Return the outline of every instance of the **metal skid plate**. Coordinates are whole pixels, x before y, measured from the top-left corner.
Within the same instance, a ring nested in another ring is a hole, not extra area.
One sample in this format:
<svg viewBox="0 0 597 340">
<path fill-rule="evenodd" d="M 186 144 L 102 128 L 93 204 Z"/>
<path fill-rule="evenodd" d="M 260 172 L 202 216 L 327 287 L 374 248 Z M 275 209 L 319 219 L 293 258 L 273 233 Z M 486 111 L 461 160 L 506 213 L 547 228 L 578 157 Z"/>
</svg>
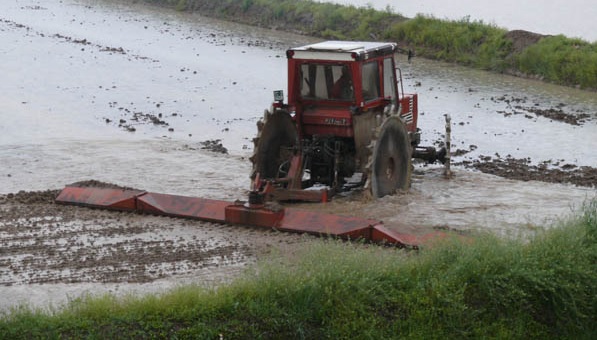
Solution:
<svg viewBox="0 0 597 340">
<path fill-rule="evenodd" d="M 152 193 L 148 193 L 138 198 L 138 204 L 136 210 L 141 213 L 144 213 L 202 220 L 214 222 L 224 222 L 225 218 L 225 208 L 231 203 L 223 201 L 175 195 Z"/>
<path fill-rule="evenodd" d="M 68 186 L 62 190 L 55 200 L 57 203 L 68 204 L 116 210 L 136 210 L 136 198 L 145 193 L 145 191 L 109 188 L 89 187 L 82 187 Z"/>
</svg>

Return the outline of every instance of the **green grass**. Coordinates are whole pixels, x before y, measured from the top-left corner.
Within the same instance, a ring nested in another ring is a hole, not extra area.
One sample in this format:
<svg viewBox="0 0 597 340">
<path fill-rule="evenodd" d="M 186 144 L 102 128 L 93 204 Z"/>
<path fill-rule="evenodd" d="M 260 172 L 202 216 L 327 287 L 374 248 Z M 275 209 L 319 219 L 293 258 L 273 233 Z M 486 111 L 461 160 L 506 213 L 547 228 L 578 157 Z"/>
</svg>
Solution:
<svg viewBox="0 0 597 340">
<path fill-rule="evenodd" d="M 517 68 L 521 71 L 528 74 L 536 75 L 555 83 L 576 86 L 582 88 L 597 88 L 597 43 L 590 44 L 580 39 L 571 39 L 561 35 L 542 38 L 538 43 L 533 45 L 522 52 L 517 58 Z"/>
<path fill-rule="evenodd" d="M 273 256 L 233 283 L 214 290 L 190 286 L 177 289 L 165 294 L 123 298 L 108 296 L 77 299 L 61 309 L 48 312 L 21 308 L 6 314 L 0 319 L 0 337 L 12 339 L 74 337 L 111 338 L 152 337 L 217 339 L 221 333 L 226 338 L 305 338 L 309 339 L 396 338 L 442 338 L 469 337 L 494 338 L 595 338 L 597 332 L 597 199 L 588 202 L 578 214 L 558 226 L 544 230 L 529 241 L 501 239 L 491 235 L 482 235 L 465 240 L 452 239 L 416 252 L 407 252 L 396 249 L 330 240 L 309 243 L 294 261 L 282 256 Z"/>
<path fill-rule="evenodd" d="M 509 65 L 508 56 L 511 52 L 511 42 L 505 38 L 506 30 L 490 25 L 485 24 L 481 21 L 471 21 L 468 17 L 458 21 L 441 20 L 431 17 L 419 15 L 413 19 L 394 25 L 391 33 L 388 38 L 403 42 L 417 50 L 418 54 L 429 58 L 447 61 L 494 71 L 503 72 Z"/>
</svg>

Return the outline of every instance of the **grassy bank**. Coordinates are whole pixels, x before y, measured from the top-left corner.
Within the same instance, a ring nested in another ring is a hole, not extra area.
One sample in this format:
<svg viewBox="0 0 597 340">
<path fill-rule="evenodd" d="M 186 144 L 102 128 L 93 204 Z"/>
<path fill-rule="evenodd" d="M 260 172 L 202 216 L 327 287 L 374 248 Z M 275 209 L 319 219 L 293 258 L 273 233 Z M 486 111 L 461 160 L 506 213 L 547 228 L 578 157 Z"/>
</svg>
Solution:
<svg viewBox="0 0 597 340">
<path fill-rule="evenodd" d="M 489 235 L 474 238 L 464 243 L 452 240 L 418 252 L 405 252 L 388 248 L 333 241 L 321 241 L 307 246 L 297 260 L 271 259 L 234 283 L 212 290 L 195 287 L 184 287 L 163 295 L 121 299 L 108 296 L 76 300 L 54 313 L 19 309 L 0 317 L 0 337 L 14 339 L 74 337 L 114 338 L 153 337 L 217 339 L 221 333 L 225 339 L 292 338 L 445 338 L 468 337 L 517 338 L 594 338 L 597 334 L 597 219 L 597 200 L 592 200 L 578 215 L 559 226 L 544 232 L 527 242 L 500 239 Z"/>
<path fill-rule="evenodd" d="M 302 0 L 223 0 L 219 1 L 203 0 L 141 0 L 150 3 L 168 6 L 180 11 L 195 11 L 204 15 L 258 26 L 275 28 L 328 39 L 365 40 L 385 40 L 399 42 L 402 47 L 414 50 L 418 56 L 452 62 L 487 70 L 538 79 L 558 84 L 593 90 L 597 89 L 597 42 L 592 43 L 563 36 L 543 36 L 529 32 L 513 31 L 509 32 L 501 28 L 465 18 L 457 21 L 451 21 L 422 16 L 410 19 L 398 15 L 389 10 L 381 11 L 370 8 L 339 5 Z"/>
<path fill-rule="evenodd" d="M 549 81 L 560 84 L 572 85 L 588 89 L 597 89 L 597 43 L 590 44 L 579 39 L 572 39 L 561 36 L 552 36 L 543 38 L 537 43 L 530 46 L 519 54 L 515 60 L 515 66 L 517 70 L 526 74 L 538 75 Z"/>
</svg>

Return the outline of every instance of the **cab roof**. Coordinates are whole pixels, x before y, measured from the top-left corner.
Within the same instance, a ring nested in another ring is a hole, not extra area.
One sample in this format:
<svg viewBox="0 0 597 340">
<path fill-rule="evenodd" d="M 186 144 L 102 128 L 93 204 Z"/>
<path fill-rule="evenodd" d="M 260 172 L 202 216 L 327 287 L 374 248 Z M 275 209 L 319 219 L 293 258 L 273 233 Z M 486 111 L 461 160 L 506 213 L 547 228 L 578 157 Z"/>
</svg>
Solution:
<svg viewBox="0 0 597 340">
<path fill-rule="evenodd" d="M 397 48 L 397 43 L 381 42 L 351 41 L 325 41 L 318 43 L 292 48 L 287 51 L 287 57 L 295 59 L 337 60 L 342 61 L 346 61 L 365 60 L 382 55 L 394 54 Z"/>
</svg>

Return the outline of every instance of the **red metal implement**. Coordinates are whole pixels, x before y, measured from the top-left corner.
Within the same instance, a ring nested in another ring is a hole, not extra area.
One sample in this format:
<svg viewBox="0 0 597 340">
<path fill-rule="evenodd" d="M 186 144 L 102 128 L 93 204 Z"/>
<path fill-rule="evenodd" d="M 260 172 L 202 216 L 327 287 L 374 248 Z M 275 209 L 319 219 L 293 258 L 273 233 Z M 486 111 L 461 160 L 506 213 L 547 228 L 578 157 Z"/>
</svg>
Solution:
<svg viewBox="0 0 597 340">
<path fill-rule="evenodd" d="M 99 208 L 129 211 L 175 217 L 195 219 L 222 223 L 246 225 L 273 228 L 282 231 L 336 236 L 342 238 L 357 239 L 361 238 L 376 242 L 384 242 L 401 246 L 415 247 L 419 245 L 419 238 L 411 235 L 397 233 L 384 227 L 380 221 L 356 217 L 343 216 L 311 211 L 289 208 L 281 208 L 273 209 L 263 205 L 253 205 L 242 202 L 230 202 L 192 197 L 147 192 L 138 190 L 127 190 L 110 188 L 90 187 L 75 187 L 67 186 L 56 198 L 56 203 L 78 205 Z"/>
<path fill-rule="evenodd" d="M 136 212 L 168 216 L 204 220 L 214 222 L 225 222 L 225 207 L 229 205 L 229 202 L 199 198 L 164 194 L 152 193 L 148 192 L 137 199 L 137 203 Z"/>
<path fill-rule="evenodd" d="M 137 205 L 136 201 L 137 197 L 144 194 L 146 191 L 108 188 L 68 186 L 62 190 L 55 200 L 56 202 L 77 205 L 124 211 L 136 210 Z"/>
</svg>

